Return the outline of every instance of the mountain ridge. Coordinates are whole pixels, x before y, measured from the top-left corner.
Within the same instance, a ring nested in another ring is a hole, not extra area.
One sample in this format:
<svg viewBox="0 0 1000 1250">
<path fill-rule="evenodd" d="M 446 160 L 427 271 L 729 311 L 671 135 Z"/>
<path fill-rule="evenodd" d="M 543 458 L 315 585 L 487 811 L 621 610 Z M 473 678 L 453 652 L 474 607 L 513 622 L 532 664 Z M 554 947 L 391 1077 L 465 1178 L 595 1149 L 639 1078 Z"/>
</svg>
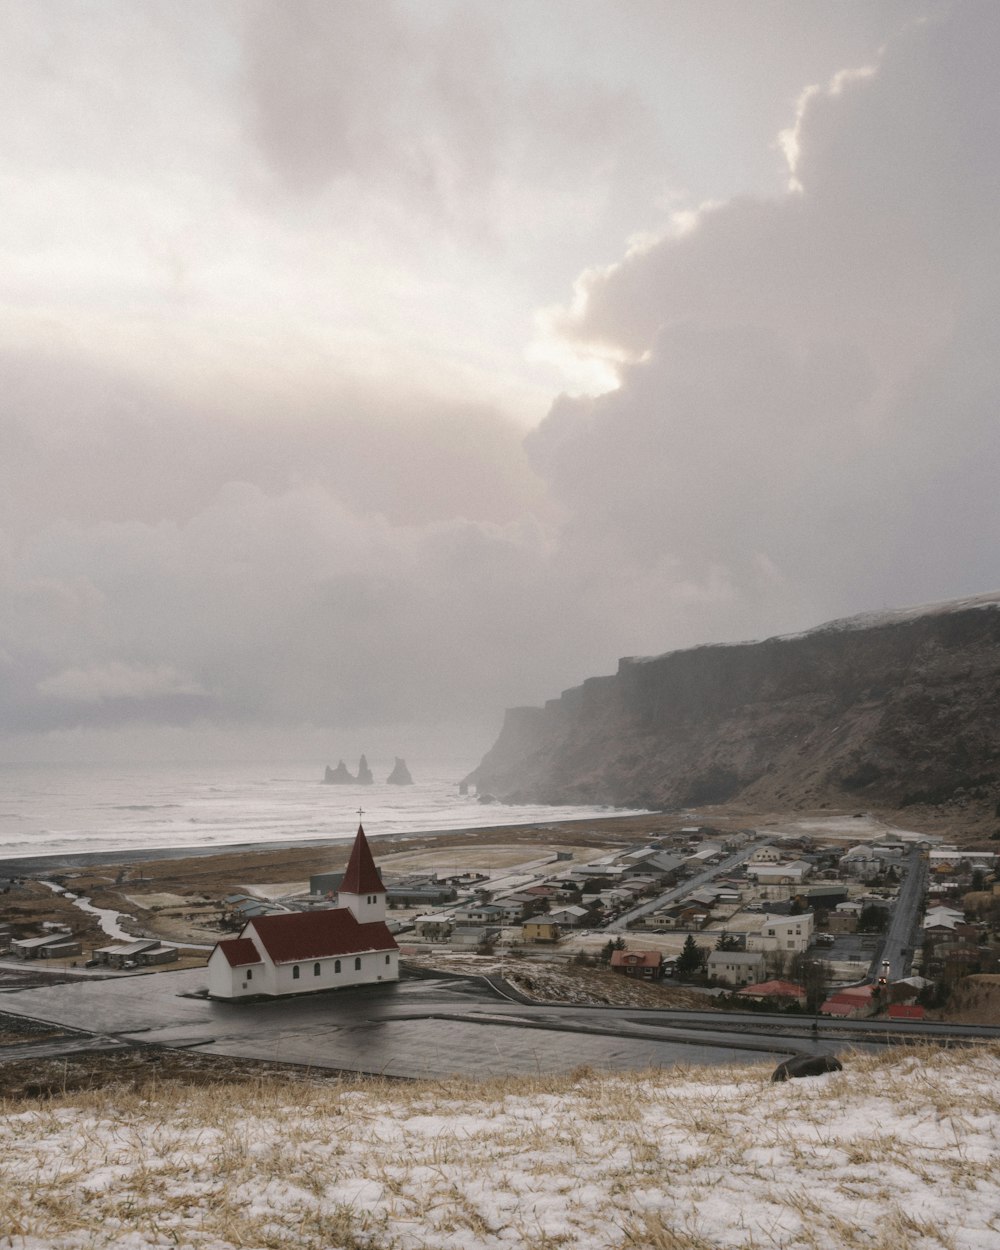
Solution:
<svg viewBox="0 0 1000 1250">
<path fill-rule="evenodd" d="M 803 633 L 750 642 L 704 645 L 654 656 L 621 658 L 616 674 L 590 678 L 540 707 L 508 709 L 499 738 L 467 781 L 509 801 L 606 803 L 614 805 L 677 808 L 734 801 L 764 807 L 876 806 L 893 808 L 950 806 L 994 813 L 1000 800 L 1000 743 L 996 711 L 1000 704 L 1000 592 L 831 621 Z"/>
</svg>

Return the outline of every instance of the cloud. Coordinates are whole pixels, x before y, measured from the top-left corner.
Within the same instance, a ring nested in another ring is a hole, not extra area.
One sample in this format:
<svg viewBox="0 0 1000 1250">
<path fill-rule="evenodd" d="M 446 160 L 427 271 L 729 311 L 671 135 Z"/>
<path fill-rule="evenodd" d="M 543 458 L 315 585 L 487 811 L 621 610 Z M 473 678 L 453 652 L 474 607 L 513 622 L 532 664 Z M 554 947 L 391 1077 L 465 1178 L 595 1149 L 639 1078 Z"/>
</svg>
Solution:
<svg viewBox="0 0 1000 1250">
<path fill-rule="evenodd" d="M 110 700 L 137 699 L 147 700 L 153 697 L 202 695 L 206 693 L 200 685 L 189 677 L 166 665 L 147 667 L 119 662 L 113 662 L 103 666 L 84 669 L 68 669 L 45 678 L 38 684 L 38 691 L 44 697 L 83 703 L 96 703 Z"/>
<path fill-rule="evenodd" d="M 619 263 L 585 274 L 559 328 L 579 348 L 615 364 L 620 388 L 596 399 L 560 399 L 529 442 L 533 460 L 569 512 L 568 540 L 586 545 L 599 538 L 639 566 L 671 569 L 679 585 L 723 580 L 733 590 L 727 611 L 690 621 L 708 638 L 802 623 L 868 606 L 957 595 L 999 582 L 996 511 L 985 478 L 997 470 L 997 366 L 985 345 L 996 322 L 1000 280 L 986 258 L 998 254 L 1000 225 L 992 209 L 1000 183 L 1000 100 L 992 84 L 1000 22 L 995 5 L 959 5 L 946 21 L 919 24 L 891 43 L 878 63 L 804 95 L 794 133 L 794 188 L 781 198 L 735 200 L 703 209 L 691 226 L 636 248 Z"/>
<path fill-rule="evenodd" d="M 860 57 L 784 108 L 791 187 L 766 196 L 719 194 L 700 210 L 670 190 L 677 149 L 712 146 L 690 111 L 665 125 L 689 47 L 694 97 L 733 117 L 724 68 L 741 60 L 695 6 L 324 4 L 214 6 L 202 41 L 162 5 L 147 62 L 143 22 L 75 16 L 65 37 L 80 56 L 53 96 L 43 86 L 55 63 L 33 6 L 18 6 L 7 103 L 21 175 L 10 180 L 12 282 L 0 359 L 0 709 L 7 734 L 110 735 L 129 725 L 215 727 L 267 736 L 294 728 L 485 722 L 484 743 L 503 705 L 533 701 L 614 664 L 617 655 L 792 629 L 856 610 L 971 592 L 999 583 L 997 554 L 997 215 L 1000 138 L 993 74 L 1000 21 L 993 6 L 962 4 L 937 22 L 915 21 L 875 56 L 872 38 L 852 35 L 856 5 L 788 36 L 810 68 L 846 48 Z M 617 388 L 599 396 L 560 396 L 525 441 L 524 412 L 544 389 L 522 360 L 533 308 L 589 261 L 572 304 L 547 316 L 560 347 L 613 372 Z M 726 4 L 742 40 L 767 46 L 768 73 L 792 73 L 772 37 L 796 6 L 767 5 L 764 25 Z M 97 67 L 122 66 L 124 100 L 140 90 L 144 63 L 160 92 L 115 139 L 124 106 Z M 179 95 L 169 89 L 183 50 L 198 54 Z M 640 51 L 633 80 L 605 66 Z M 30 107 L 17 115 L 17 83 L 31 78 Z M 927 9 L 880 7 L 885 24 Z M 53 145 L 31 124 L 36 103 Z M 49 216 L 49 203 L 87 208 Z"/>
</svg>

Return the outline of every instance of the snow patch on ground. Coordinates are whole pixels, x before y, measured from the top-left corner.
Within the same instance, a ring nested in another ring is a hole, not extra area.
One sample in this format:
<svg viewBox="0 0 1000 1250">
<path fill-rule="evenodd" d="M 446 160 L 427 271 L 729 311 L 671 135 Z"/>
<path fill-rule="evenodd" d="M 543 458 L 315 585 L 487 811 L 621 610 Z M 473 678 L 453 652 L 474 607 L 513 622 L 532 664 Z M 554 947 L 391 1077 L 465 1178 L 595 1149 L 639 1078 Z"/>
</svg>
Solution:
<svg viewBox="0 0 1000 1250">
<path fill-rule="evenodd" d="M 1000 1047 L 848 1057 L 844 1072 L 772 1086 L 768 1068 L 754 1067 L 511 1080 L 480 1085 L 464 1082 L 370 1087 L 264 1083 L 204 1089 L 152 1088 L 141 1095 L 104 1091 L 31 1104 L 8 1104 L 0 1121 L 0 1244 L 21 1250 L 144 1249 L 168 1245 L 218 1250 L 239 1246 L 390 1250 L 506 1250 L 515 1247 L 603 1250 L 642 1246 L 703 1250 L 707 1247 L 865 1247 L 885 1250 L 994 1250 L 1000 1237 Z"/>
</svg>

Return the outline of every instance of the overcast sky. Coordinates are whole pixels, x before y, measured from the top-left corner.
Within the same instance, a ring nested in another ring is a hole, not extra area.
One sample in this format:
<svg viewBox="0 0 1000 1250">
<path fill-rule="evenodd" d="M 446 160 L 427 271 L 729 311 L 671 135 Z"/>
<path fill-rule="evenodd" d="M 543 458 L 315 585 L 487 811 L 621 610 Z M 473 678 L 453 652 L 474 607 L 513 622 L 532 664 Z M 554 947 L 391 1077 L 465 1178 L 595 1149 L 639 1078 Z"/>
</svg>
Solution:
<svg viewBox="0 0 1000 1250">
<path fill-rule="evenodd" d="M 895 0 L 460 0 L 200 0 L 0 0 L 0 273 L 0 759 L 397 753 L 419 761 L 446 750 L 472 767 L 493 739 L 505 705 L 539 702 L 630 655 L 792 631 L 855 612 L 949 598 L 1000 587 L 998 296 L 1000 292 L 1000 4 Z"/>
</svg>

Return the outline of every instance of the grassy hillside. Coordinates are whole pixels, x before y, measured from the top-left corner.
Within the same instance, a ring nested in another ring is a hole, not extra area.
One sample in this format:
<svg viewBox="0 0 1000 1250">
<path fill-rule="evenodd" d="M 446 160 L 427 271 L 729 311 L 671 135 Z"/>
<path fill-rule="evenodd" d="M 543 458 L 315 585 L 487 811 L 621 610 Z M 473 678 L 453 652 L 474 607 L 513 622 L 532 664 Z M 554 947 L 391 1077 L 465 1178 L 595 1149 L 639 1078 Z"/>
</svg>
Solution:
<svg viewBox="0 0 1000 1250">
<path fill-rule="evenodd" d="M 587 1071 L 535 1080 L 355 1085 L 259 1079 L 200 1087 L 177 1083 L 73 1093 L 41 1101 L 6 1101 L 0 1110 L 0 1244 L 31 1250 L 52 1248 L 185 1246 L 208 1250 L 250 1247 L 389 1250 L 472 1250 L 648 1247 L 652 1250 L 701 1250 L 721 1246 L 885 1250 L 983 1250 L 1000 1239 L 1000 1046 L 950 1051 L 927 1049 L 848 1058 L 844 1073 L 771 1086 L 768 1067 L 755 1066 L 605 1075 Z"/>
</svg>

